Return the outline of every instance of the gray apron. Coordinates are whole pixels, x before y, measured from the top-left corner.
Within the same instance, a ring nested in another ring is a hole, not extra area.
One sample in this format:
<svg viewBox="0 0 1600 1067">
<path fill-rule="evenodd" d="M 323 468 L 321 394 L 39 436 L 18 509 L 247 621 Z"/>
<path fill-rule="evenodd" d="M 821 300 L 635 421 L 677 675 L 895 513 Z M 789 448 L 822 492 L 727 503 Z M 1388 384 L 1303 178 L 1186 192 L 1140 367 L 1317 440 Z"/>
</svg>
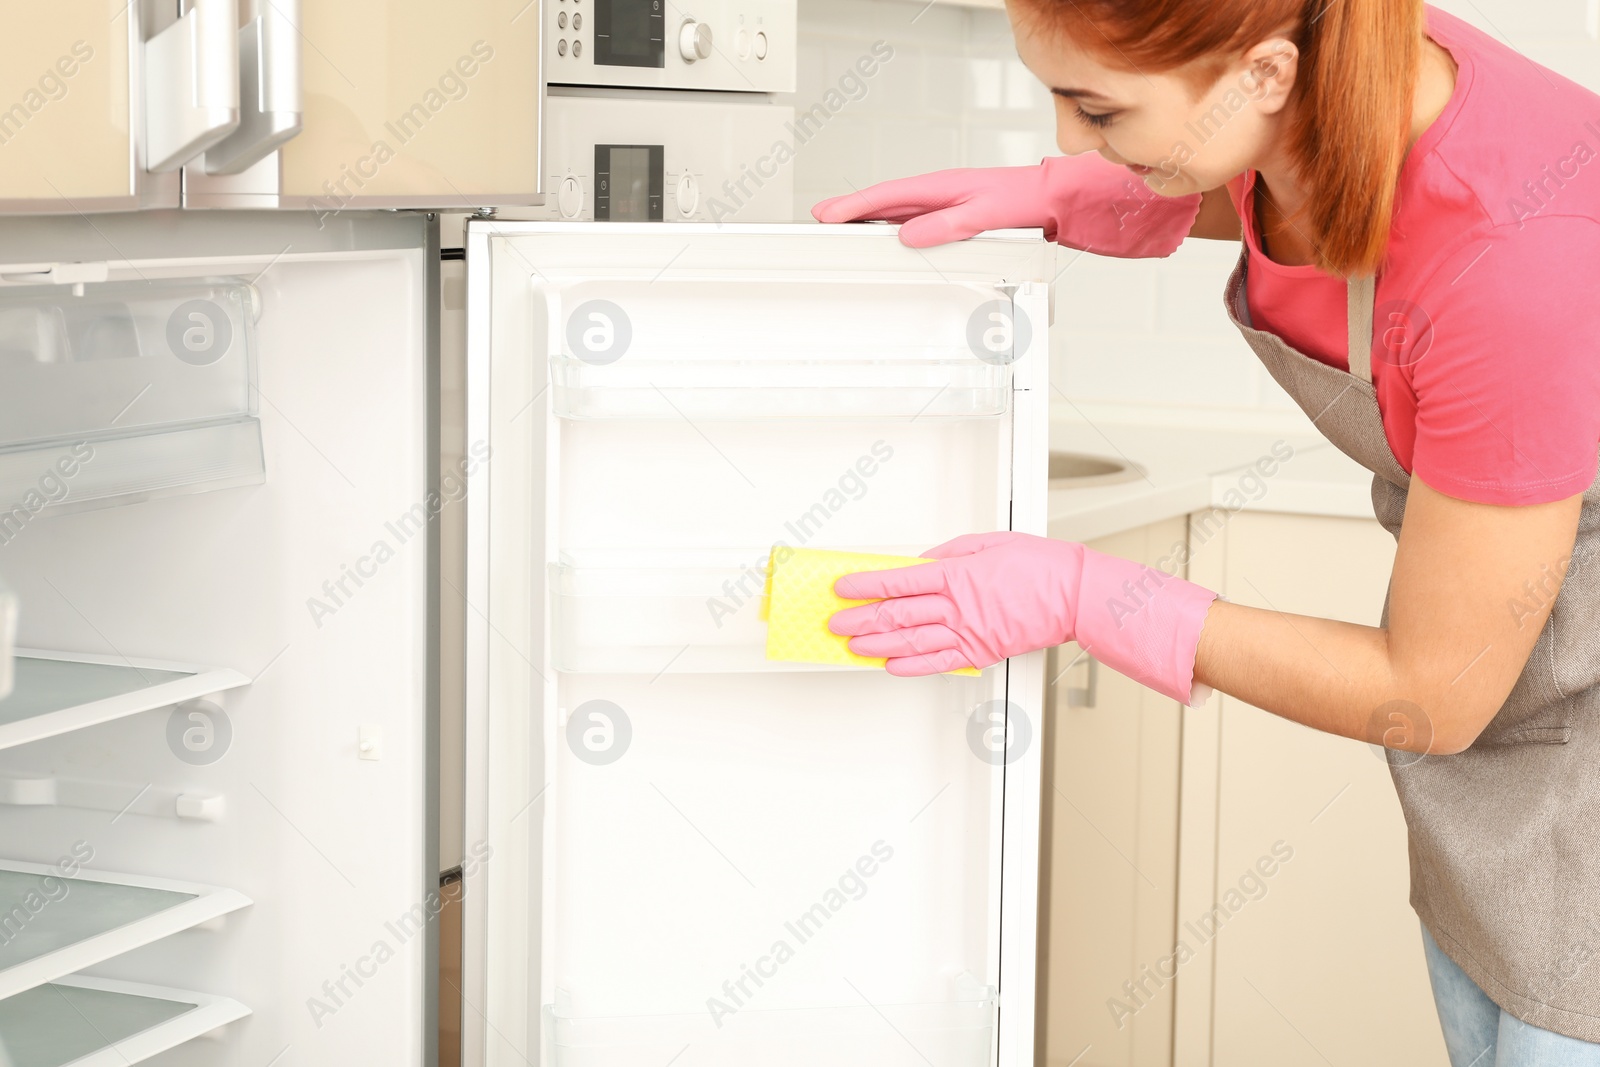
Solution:
<svg viewBox="0 0 1600 1067">
<path fill-rule="evenodd" d="M 1408 828 L 1411 905 L 1439 945 L 1497 1005 L 1528 1024 L 1590 1042 L 1600 1042 L 1600 484 L 1600 477 L 1585 495 L 1578 539 L 1563 587 L 1524 671 L 1501 709 L 1472 747 L 1456 756 L 1386 752 Z M 1410 485 L 1385 436 L 1371 375 L 1375 281 L 1366 277 L 1349 281 L 1349 373 L 1329 366 L 1250 326 L 1246 289 L 1247 247 L 1225 290 L 1228 314 L 1267 369 L 1337 448 L 1373 473 L 1372 498 L 1377 520 L 1398 539 Z M 1381 625 L 1389 620 L 1386 597 Z M 1458 684 L 1472 685 L 1469 671 Z"/>
</svg>

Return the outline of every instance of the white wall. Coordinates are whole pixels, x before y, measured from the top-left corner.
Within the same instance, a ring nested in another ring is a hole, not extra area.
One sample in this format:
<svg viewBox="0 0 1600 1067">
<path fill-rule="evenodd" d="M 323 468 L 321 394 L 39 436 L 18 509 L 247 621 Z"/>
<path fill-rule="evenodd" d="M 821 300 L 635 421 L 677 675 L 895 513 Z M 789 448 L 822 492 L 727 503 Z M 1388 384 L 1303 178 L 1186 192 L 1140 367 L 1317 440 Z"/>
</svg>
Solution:
<svg viewBox="0 0 1600 1067">
<path fill-rule="evenodd" d="M 798 92 L 784 99 L 800 111 L 821 100 L 879 39 L 893 46 L 894 54 L 799 152 L 795 162 L 796 216 L 804 219 L 816 200 L 895 177 L 949 167 L 1027 165 L 1056 152 L 1050 97 L 1017 59 L 1005 13 L 908 0 L 799 0 L 801 45 Z M 1215 242 L 1193 242 L 1165 261 L 1123 261 L 1062 251 L 1052 369 L 1058 401 L 1150 404 L 1292 412 L 1293 404 L 1266 375 L 1222 311 L 1221 293 L 1238 248 Z M 1446 0 L 1438 5 L 1495 35 L 1535 60 L 1600 92 L 1600 0 Z"/>
</svg>

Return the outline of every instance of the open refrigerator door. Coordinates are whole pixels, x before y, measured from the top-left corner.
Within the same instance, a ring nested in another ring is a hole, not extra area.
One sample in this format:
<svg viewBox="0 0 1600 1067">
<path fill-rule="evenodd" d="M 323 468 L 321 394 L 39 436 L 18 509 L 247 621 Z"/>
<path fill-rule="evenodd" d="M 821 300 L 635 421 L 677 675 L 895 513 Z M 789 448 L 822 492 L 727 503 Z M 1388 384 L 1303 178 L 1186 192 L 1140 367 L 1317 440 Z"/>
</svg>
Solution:
<svg viewBox="0 0 1600 1067">
<path fill-rule="evenodd" d="M 764 1064 L 1018 1066 L 1032 1061 L 1043 654 L 1018 657 L 970 677 L 894 678 L 880 669 L 768 662 L 760 603 L 766 559 L 778 545 L 913 555 L 960 534 L 1001 529 L 1044 533 L 1050 248 L 1036 232 L 995 232 L 947 249 L 908 250 L 889 227 L 522 224 L 475 220 L 469 227 L 468 442 L 477 462 L 468 498 L 467 849 L 481 860 L 466 892 L 466 1055 L 469 1063 L 594 1067 L 654 1062 L 700 1067 Z"/>
</svg>

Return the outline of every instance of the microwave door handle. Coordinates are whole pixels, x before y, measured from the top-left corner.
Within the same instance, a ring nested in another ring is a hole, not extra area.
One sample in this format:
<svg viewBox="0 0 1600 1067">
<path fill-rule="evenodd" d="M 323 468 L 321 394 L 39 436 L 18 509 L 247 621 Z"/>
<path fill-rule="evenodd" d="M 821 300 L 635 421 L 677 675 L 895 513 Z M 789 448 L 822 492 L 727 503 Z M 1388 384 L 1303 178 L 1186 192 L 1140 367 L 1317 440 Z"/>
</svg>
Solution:
<svg viewBox="0 0 1600 1067">
<path fill-rule="evenodd" d="M 271 0 L 257 16 L 238 31 L 238 48 L 240 123 L 237 129 L 204 153 L 203 169 L 207 175 L 239 174 L 271 154 L 301 131 L 303 119 L 302 50 L 299 28 L 301 0 Z"/>
</svg>

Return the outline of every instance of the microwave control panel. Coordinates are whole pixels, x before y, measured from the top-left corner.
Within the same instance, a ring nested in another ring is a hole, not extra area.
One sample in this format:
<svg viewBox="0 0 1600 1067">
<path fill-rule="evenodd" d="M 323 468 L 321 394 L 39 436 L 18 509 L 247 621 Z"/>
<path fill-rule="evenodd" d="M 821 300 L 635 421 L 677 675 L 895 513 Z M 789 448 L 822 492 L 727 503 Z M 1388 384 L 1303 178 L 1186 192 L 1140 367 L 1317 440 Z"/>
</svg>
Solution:
<svg viewBox="0 0 1600 1067">
<path fill-rule="evenodd" d="M 796 91 L 797 0 L 694 0 L 689 4 L 659 0 L 545 0 L 545 68 L 550 85 L 610 86 L 776 93 Z"/>
</svg>

